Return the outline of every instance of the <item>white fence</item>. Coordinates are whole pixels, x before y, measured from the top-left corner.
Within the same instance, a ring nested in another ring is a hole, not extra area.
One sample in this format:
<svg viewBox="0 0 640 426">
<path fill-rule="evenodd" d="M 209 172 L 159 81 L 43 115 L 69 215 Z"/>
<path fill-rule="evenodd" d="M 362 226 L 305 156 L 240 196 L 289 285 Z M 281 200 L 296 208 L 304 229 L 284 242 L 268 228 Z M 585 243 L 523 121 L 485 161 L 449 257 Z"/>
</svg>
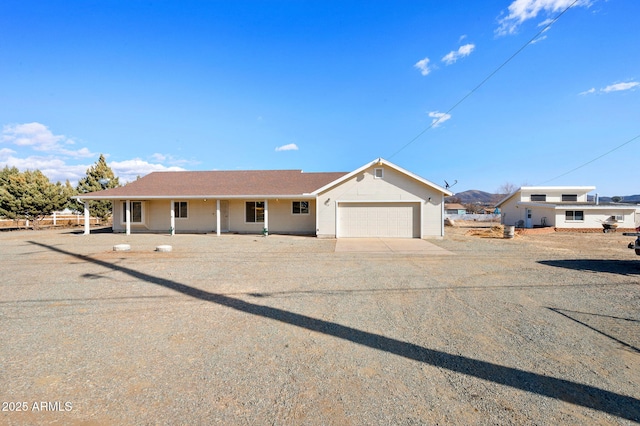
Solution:
<svg viewBox="0 0 640 426">
<path fill-rule="evenodd" d="M 84 224 L 84 214 L 79 214 L 55 213 L 52 215 L 46 216 L 42 219 L 37 221 L 37 227 L 66 226 L 76 226 Z M 28 228 L 33 225 L 32 221 L 21 219 L 0 219 L 0 228 Z M 90 217 L 90 225 L 97 225 L 102 224 L 99 218 L 94 217 Z"/>
<path fill-rule="evenodd" d="M 464 221 L 492 222 L 500 223 L 501 218 L 501 214 L 445 214 L 445 218 L 448 218 L 455 221 L 457 220 Z"/>
</svg>

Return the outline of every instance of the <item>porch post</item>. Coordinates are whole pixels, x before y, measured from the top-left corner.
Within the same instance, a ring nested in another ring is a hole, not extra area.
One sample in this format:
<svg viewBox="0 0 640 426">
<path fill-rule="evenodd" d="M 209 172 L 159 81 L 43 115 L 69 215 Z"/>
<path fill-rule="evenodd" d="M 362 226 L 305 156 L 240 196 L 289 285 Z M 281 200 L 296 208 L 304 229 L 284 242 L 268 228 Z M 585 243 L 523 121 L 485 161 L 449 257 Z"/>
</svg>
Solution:
<svg viewBox="0 0 640 426">
<path fill-rule="evenodd" d="M 216 230 L 217 236 L 221 236 L 221 214 L 220 199 L 216 199 Z"/>
<path fill-rule="evenodd" d="M 131 229 L 131 204 L 130 200 L 126 200 L 126 211 L 125 215 L 126 231 L 126 235 L 130 235 Z"/>
<path fill-rule="evenodd" d="M 171 236 L 175 235 L 175 204 L 174 200 L 170 200 L 171 205 L 170 206 L 170 232 Z"/>
<path fill-rule="evenodd" d="M 268 222 L 269 224 L 268 217 L 268 200 L 264 200 L 264 221 L 265 235 L 268 235 L 268 231 L 269 227 Z"/>
<path fill-rule="evenodd" d="M 441 212 L 440 216 L 441 228 L 441 237 L 444 237 L 445 230 L 444 229 L 444 218 L 445 220 L 444 213 L 444 208 L 445 200 L 444 193 L 442 193 L 441 196 Z"/>
<path fill-rule="evenodd" d="M 84 235 L 89 235 L 90 233 L 90 218 L 89 205 L 89 201 L 84 201 Z"/>
</svg>

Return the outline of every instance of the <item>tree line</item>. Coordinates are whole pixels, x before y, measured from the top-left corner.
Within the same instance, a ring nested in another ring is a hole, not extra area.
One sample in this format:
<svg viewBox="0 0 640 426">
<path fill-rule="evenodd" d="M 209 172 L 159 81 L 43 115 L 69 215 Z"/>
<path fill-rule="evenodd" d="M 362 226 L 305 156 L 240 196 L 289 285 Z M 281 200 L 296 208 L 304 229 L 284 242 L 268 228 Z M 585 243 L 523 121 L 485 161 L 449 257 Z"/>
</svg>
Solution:
<svg viewBox="0 0 640 426">
<path fill-rule="evenodd" d="M 37 228 L 39 221 L 57 211 L 68 209 L 74 211 L 82 211 L 85 207 L 70 197 L 81 194 L 120 186 L 119 180 L 107 164 L 102 154 L 94 165 L 87 169 L 86 176 L 79 180 L 77 186 L 73 187 L 68 180 L 63 184 L 59 182 L 53 183 L 39 170 L 28 170 L 21 172 L 15 167 L 5 166 L 0 172 L 0 217 L 15 220 L 21 219 L 28 220 Z M 107 200 L 89 201 L 90 215 L 104 220 L 109 218 L 111 214 L 111 202 Z"/>
</svg>

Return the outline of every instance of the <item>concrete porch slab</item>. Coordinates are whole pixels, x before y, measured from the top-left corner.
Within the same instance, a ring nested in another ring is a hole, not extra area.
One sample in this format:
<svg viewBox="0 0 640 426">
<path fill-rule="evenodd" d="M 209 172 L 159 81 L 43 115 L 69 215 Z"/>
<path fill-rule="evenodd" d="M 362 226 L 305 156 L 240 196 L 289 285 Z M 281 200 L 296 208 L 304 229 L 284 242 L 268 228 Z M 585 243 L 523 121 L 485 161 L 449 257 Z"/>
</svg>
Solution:
<svg viewBox="0 0 640 426">
<path fill-rule="evenodd" d="M 422 239 L 412 238 L 340 238 L 336 240 L 335 252 L 344 252 L 397 253 L 408 253 L 438 255 L 453 255 L 453 253 L 430 242 Z"/>
</svg>

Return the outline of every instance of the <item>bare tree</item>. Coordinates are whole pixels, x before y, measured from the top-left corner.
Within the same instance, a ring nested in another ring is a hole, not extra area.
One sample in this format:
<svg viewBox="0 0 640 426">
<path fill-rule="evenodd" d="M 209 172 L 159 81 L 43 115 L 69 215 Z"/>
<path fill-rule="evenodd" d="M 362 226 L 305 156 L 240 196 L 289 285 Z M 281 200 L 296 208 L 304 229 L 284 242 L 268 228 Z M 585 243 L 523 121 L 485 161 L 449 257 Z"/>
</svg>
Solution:
<svg viewBox="0 0 640 426">
<path fill-rule="evenodd" d="M 510 182 L 504 182 L 496 191 L 496 193 L 502 195 L 507 195 L 512 193 L 516 191 L 519 187 L 514 184 Z"/>
</svg>

